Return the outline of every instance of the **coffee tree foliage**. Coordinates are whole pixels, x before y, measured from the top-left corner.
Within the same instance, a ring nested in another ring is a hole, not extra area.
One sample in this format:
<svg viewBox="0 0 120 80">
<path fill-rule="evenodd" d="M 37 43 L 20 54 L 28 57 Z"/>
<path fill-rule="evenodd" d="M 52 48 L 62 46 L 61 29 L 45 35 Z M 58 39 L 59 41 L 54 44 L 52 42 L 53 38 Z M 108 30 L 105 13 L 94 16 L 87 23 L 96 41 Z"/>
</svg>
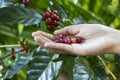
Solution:
<svg viewBox="0 0 120 80">
<path fill-rule="evenodd" d="M 101 24 L 106 25 L 113 28 L 120 29 L 120 1 L 118 0 L 29 0 L 29 1 L 28 5 L 24 5 L 21 0 L 0 0 L 0 80 L 57 80 L 58 77 L 60 73 L 64 71 L 68 76 L 70 78 L 67 80 L 119 80 L 120 78 L 120 56 L 118 55 L 111 54 L 107 53 L 102 55 L 92 56 L 84 56 L 86 57 L 80 56 L 60 55 L 52 53 L 48 51 L 40 46 L 36 45 L 32 36 L 31 37 L 32 32 L 39 30 L 41 30 L 52 34 L 53 32 L 48 29 L 47 26 L 42 18 L 42 14 L 47 10 L 57 10 L 59 13 L 60 19 L 59 23 L 65 27 L 65 26 L 77 24 L 82 24 L 86 23 L 93 24 Z M 26 49 L 23 51 L 19 51 L 19 47 L 18 41 L 21 41 L 24 45 Z M 13 61 L 11 58 L 11 52 L 12 54 L 13 52 L 16 57 Z M 13 49 L 14 47 L 14 52 L 11 51 L 11 47 Z M 59 27 L 55 29 L 60 29 Z"/>
</svg>

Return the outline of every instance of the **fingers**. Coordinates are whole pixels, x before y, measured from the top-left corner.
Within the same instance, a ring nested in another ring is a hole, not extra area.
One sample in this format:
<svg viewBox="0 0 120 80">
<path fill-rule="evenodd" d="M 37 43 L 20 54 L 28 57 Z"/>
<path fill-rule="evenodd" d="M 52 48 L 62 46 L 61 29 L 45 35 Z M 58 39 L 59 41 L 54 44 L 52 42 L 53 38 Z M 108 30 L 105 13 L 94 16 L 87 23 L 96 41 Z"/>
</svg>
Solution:
<svg viewBox="0 0 120 80">
<path fill-rule="evenodd" d="M 35 31 L 37 32 L 33 32 L 32 35 L 33 36 L 41 36 L 41 35 L 51 40 L 54 40 L 54 36 L 52 34 L 46 33 L 42 31 Z"/>
<path fill-rule="evenodd" d="M 77 49 L 73 51 L 76 51 L 77 51 L 78 55 L 86 56 L 87 55 L 97 55 L 107 52 L 109 50 L 109 46 L 111 46 L 111 44 L 108 38 L 98 38 L 90 40 L 89 40 L 84 43 L 80 43 L 82 44 L 78 46 L 74 46 L 74 49 Z M 76 53 L 77 52 L 75 52 L 75 53 Z"/>
<path fill-rule="evenodd" d="M 37 36 L 33 39 L 35 39 L 36 43 L 42 47 L 44 47 L 45 49 L 44 44 L 49 41 L 51 40 L 49 40 L 42 36 L 42 37 Z M 45 48 L 49 51 L 53 53 L 62 54 L 64 53 L 64 51 L 62 51 L 55 49 L 49 48 Z"/>
<path fill-rule="evenodd" d="M 75 25 L 73 26 L 69 26 L 56 31 L 53 33 L 56 35 L 60 34 L 65 35 L 74 35 L 80 32 L 80 30 L 78 26 L 79 25 Z"/>
<path fill-rule="evenodd" d="M 37 44 L 41 45 L 43 47 L 45 46 L 43 45 L 47 42 L 53 42 L 51 40 L 41 35 L 42 36 L 35 36 L 34 39 L 35 40 Z"/>
<path fill-rule="evenodd" d="M 104 53 L 102 52 L 107 52 L 109 48 L 108 46 L 111 46 L 111 43 L 108 41 L 110 40 L 108 40 L 104 38 L 105 39 L 101 38 L 103 39 L 100 38 L 98 39 L 94 39 L 96 40 L 89 41 L 79 44 L 70 44 L 72 45 L 58 43 L 48 42 L 44 44 L 44 47 L 49 48 L 50 48 L 63 51 L 68 52 L 68 54 L 85 56 L 88 55 L 96 55 Z M 103 45 L 106 44 L 108 45 Z"/>
<path fill-rule="evenodd" d="M 74 53 L 73 49 L 71 45 L 68 45 L 69 44 L 53 43 L 53 42 L 46 42 L 44 45 L 45 48 L 50 48 L 61 51 L 63 53 L 67 52 L 68 53 L 73 55 L 72 53 Z M 75 54 L 74 55 L 75 55 Z"/>
</svg>

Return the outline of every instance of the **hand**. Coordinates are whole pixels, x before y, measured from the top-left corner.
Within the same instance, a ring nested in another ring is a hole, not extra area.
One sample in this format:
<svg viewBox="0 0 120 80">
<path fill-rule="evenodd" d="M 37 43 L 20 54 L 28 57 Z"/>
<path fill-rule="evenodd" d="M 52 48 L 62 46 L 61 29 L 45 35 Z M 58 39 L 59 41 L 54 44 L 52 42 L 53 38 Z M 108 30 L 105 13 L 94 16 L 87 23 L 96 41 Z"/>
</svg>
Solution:
<svg viewBox="0 0 120 80">
<path fill-rule="evenodd" d="M 68 44 L 58 43 L 54 43 L 54 36 L 51 34 L 46 33 L 41 31 L 33 32 L 33 34 L 32 34 L 35 40 L 38 44 L 52 52 L 61 54 L 65 54 L 78 55 L 86 56 L 84 55 L 94 55 L 101 54 L 107 52 L 114 52 L 115 48 L 115 44 L 113 38 L 114 35 L 120 31 L 104 26 L 105 25 L 95 24 L 82 24 L 80 25 L 75 25 L 66 27 L 60 30 L 55 31 L 54 34 L 55 35 L 61 34 L 67 36 L 71 35 L 75 35 L 83 37 L 85 39 L 83 43 L 75 43 L 70 45 Z"/>
</svg>

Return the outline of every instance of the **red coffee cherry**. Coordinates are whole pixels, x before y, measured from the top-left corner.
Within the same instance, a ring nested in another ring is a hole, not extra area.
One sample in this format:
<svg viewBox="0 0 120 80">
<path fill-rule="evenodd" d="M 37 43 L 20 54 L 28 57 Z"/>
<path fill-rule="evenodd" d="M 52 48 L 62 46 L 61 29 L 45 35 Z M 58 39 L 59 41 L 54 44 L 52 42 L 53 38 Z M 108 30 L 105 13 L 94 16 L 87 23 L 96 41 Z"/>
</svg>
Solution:
<svg viewBox="0 0 120 80">
<path fill-rule="evenodd" d="M 53 13 L 57 15 L 58 15 L 58 11 L 56 10 L 54 10 Z"/>
<path fill-rule="evenodd" d="M 60 38 L 63 38 L 63 35 L 61 34 L 57 36 Z"/>
<path fill-rule="evenodd" d="M 29 0 L 22 0 L 22 2 L 26 7 L 29 3 Z"/>
<path fill-rule="evenodd" d="M 48 29 L 51 30 L 55 30 L 55 26 L 53 25 L 48 25 Z"/>
<path fill-rule="evenodd" d="M 45 21 L 46 24 L 48 25 L 52 25 L 53 23 L 52 19 L 51 18 L 47 18 Z"/>
<path fill-rule="evenodd" d="M 16 56 L 15 55 L 11 55 L 10 58 L 13 60 L 15 60 Z"/>
<path fill-rule="evenodd" d="M 52 24 L 56 27 L 57 27 L 58 23 L 58 21 L 54 20 Z"/>
<path fill-rule="evenodd" d="M 61 38 L 59 38 L 54 41 L 57 43 L 63 43 L 63 39 Z"/>
<path fill-rule="evenodd" d="M 22 52 L 26 49 L 25 48 L 24 46 L 20 46 L 19 51 Z"/>
<path fill-rule="evenodd" d="M 56 16 L 56 21 L 59 21 L 60 17 L 59 19 L 59 16 Z"/>
<path fill-rule="evenodd" d="M 51 13 L 47 11 L 47 12 L 44 13 L 43 16 L 44 19 L 50 18 L 51 14 Z"/>
<path fill-rule="evenodd" d="M 51 17 L 51 19 L 56 20 L 58 18 L 56 14 L 52 14 Z"/>
<path fill-rule="evenodd" d="M 69 44 L 71 44 L 72 43 L 70 38 L 65 38 L 64 41 L 64 43 Z"/>
<path fill-rule="evenodd" d="M 77 41 L 77 43 L 81 43 L 84 39 L 83 38 L 79 36 L 75 36 L 75 37 Z"/>
<path fill-rule="evenodd" d="M 60 34 L 60 35 L 55 36 L 56 39 L 63 38 L 63 35 Z"/>
</svg>

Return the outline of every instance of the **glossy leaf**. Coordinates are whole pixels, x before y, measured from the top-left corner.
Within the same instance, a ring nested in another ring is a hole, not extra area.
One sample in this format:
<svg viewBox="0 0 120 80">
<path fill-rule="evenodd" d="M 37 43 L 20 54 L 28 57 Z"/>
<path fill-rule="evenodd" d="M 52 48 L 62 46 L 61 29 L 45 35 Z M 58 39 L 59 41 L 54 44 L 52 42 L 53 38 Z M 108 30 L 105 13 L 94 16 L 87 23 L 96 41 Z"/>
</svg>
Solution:
<svg viewBox="0 0 120 80">
<path fill-rule="evenodd" d="M 22 52 L 20 56 L 19 54 L 20 58 L 21 56 L 20 60 L 15 61 L 12 67 L 9 69 L 8 70 L 6 73 L 6 78 L 11 78 L 21 69 L 27 64 L 28 64 L 29 60 L 30 61 L 32 54 L 33 56 L 34 50 L 33 52 L 29 52 L 25 54 L 26 53 L 22 54 Z"/>
<path fill-rule="evenodd" d="M 52 80 L 56 78 L 62 65 L 62 62 L 61 61 L 57 62 L 53 62 L 52 59 L 54 59 L 58 57 L 58 55 L 54 55 L 46 50 L 42 48 L 39 47 L 33 57 L 29 64 L 28 71 L 27 80 L 38 80 L 36 79 L 41 80 Z"/>
<path fill-rule="evenodd" d="M 97 80 L 97 79 L 94 73 L 90 67 L 90 66 L 86 59 L 82 57 L 76 57 L 75 59 L 75 63 L 73 69 L 73 80 Z"/>
<path fill-rule="evenodd" d="M 98 80 L 107 80 L 107 76 L 105 71 L 103 67 L 101 65 L 100 67 L 96 67 L 94 70 L 95 74 L 96 75 Z"/>
<path fill-rule="evenodd" d="M 63 68 L 63 70 L 67 73 L 71 80 L 73 80 L 73 73 L 74 61 L 75 57 L 73 56 L 65 55 L 61 55 L 65 58 L 61 59 L 62 60 L 64 61 Z"/>
<path fill-rule="evenodd" d="M 27 9 L 19 5 L 20 6 L 13 6 L 1 8 L 0 11 L 1 15 L 0 13 L 0 24 L 20 24 L 20 23 L 25 25 L 26 26 L 38 24 L 41 20 L 42 18 L 40 14 L 34 10 L 32 9 Z"/>
<path fill-rule="evenodd" d="M 57 77 L 62 66 L 62 61 L 56 62 L 54 62 L 50 61 L 47 67 L 40 76 L 38 80 L 56 80 Z M 56 58 L 59 56 L 55 55 L 54 54 L 53 58 L 57 57 Z"/>
<path fill-rule="evenodd" d="M 59 16 L 62 18 L 67 18 L 67 14 L 61 5 L 55 0 L 48 0 L 53 2 L 52 6 L 51 4 L 51 9 L 54 10 L 58 10 Z"/>
<path fill-rule="evenodd" d="M 7 7 L 13 5 L 13 4 L 12 0 L 0 0 L 0 8 L 5 7 Z"/>
<path fill-rule="evenodd" d="M 30 2 L 30 6 L 36 10 L 37 11 L 41 13 L 43 13 L 48 9 L 50 5 L 49 6 L 49 1 L 47 0 L 39 0 L 33 1 L 35 0 L 29 0 Z"/>
</svg>

